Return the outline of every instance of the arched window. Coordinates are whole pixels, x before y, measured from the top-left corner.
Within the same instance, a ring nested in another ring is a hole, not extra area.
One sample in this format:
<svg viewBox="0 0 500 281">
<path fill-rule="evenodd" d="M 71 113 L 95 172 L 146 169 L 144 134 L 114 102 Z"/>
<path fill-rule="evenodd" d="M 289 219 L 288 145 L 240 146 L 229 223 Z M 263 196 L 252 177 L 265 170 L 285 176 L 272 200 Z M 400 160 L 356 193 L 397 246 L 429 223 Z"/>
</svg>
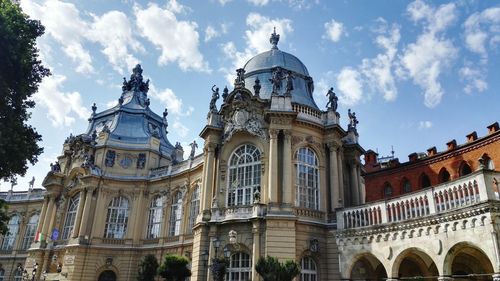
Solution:
<svg viewBox="0 0 500 281">
<path fill-rule="evenodd" d="M 318 160 L 315 153 L 311 148 L 303 147 L 296 152 L 296 161 L 295 165 L 296 171 L 296 206 L 307 208 L 318 210 L 319 208 L 319 173 Z"/>
<path fill-rule="evenodd" d="M 26 229 L 23 241 L 22 248 L 24 250 L 29 248 L 31 244 L 35 237 L 36 229 L 39 219 L 39 215 L 37 214 L 33 214 L 29 219 L 29 220 L 26 226 Z"/>
<path fill-rule="evenodd" d="M 388 198 L 392 197 L 393 193 L 393 190 L 391 185 L 387 182 L 384 184 L 383 191 L 384 198 Z"/>
<path fill-rule="evenodd" d="M 176 236 L 180 234 L 181 221 L 182 217 L 182 194 L 181 192 L 177 192 L 173 198 L 173 202 L 172 202 L 170 218 L 169 231 L 169 236 Z"/>
<path fill-rule="evenodd" d="M 8 232 L 4 237 L 2 244 L 1 249 L 5 251 L 8 250 L 12 250 L 14 245 L 15 240 L 19 231 L 20 217 L 19 215 L 14 215 L 9 221 L 7 226 L 8 228 Z"/>
<path fill-rule="evenodd" d="M 191 202 L 189 219 L 188 232 L 190 232 L 191 233 L 200 209 L 200 190 L 199 186 L 196 186 L 191 196 Z"/>
<path fill-rule="evenodd" d="M 460 166 L 459 170 L 459 174 L 460 176 L 464 176 L 472 173 L 472 170 L 470 166 L 464 161 L 463 161 Z"/>
<path fill-rule="evenodd" d="M 5 274 L 5 270 L 4 269 L 0 269 L 0 281 L 4 281 Z"/>
<path fill-rule="evenodd" d="M 428 174 L 422 173 L 420 176 L 419 183 L 420 181 L 420 187 L 423 188 L 430 187 L 431 185 L 430 178 L 426 175 Z"/>
<path fill-rule="evenodd" d="M 161 196 L 160 197 L 159 195 L 154 197 L 151 201 L 149 211 L 147 234 L 146 238 L 151 239 L 158 238 L 160 234 L 160 229 L 162 217 L 163 204 L 163 200 Z"/>
<path fill-rule="evenodd" d="M 439 180 L 439 184 L 440 183 L 448 182 L 450 179 L 450 175 L 448 171 L 443 167 L 440 171 L 438 176 Z"/>
<path fill-rule="evenodd" d="M 261 172 L 260 151 L 255 146 L 248 144 L 241 146 L 235 150 L 230 158 L 229 165 L 229 183 L 227 201 L 227 206 L 251 205 L 253 194 L 259 188 L 261 179 Z"/>
<path fill-rule="evenodd" d="M 311 257 L 303 257 L 301 261 L 301 267 L 300 280 L 303 281 L 314 281 L 318 280 L 316 263 L 314 261 Z"/>
<path fill-rule="evenodd" d="M 245 281 L 250 280 L 251 276 L 251 272 L 252 268 L 250 256 L 243 252 L 237 252 L 239 253 L 232 254 L 230 258 L 229 266 L 227 270 L 226 277 L 226 281 Z"/>
<path fill-rule="evenodd" d="M 123 239 L 126 233 L 128 220 L 129 210 L 129 203 L 127 198 L 120 196 L 112 199 L 108 207 L 104 236 L 106 238 Z"/>
<path fill-rule="evenodd" d="M 402 184 L 402 193 L 408 193 L 412 191 L 411 184 L 409 180 L 405 178 L 404 177 Z"/>
<path fill-rule="evenodd" d="M 23 272 L 19 270 L 16 269 L 14 277 L 14 281 L 22 281 L 23 279 Z"/>
<path fill-rule="evenodd" d="M 486 154 L 485 153 L 482 157 L 484 160 L 484 165 L 486 169 L 491 170 L 495 170 L 495 166 L 493 160 Z"/>
<path fill-rule="evenodd" d="M 73 230 L 77 214 L 77 210 L 79 205 L 79 198 L 80 198 L 79 194 L 77 194 L 71 198 L 69 202 L 68 207 L 66 214 L 64 223 L 62 236 L 61 239 L 64 240 L 70 238 L 70 236 Z"/>
</svg>

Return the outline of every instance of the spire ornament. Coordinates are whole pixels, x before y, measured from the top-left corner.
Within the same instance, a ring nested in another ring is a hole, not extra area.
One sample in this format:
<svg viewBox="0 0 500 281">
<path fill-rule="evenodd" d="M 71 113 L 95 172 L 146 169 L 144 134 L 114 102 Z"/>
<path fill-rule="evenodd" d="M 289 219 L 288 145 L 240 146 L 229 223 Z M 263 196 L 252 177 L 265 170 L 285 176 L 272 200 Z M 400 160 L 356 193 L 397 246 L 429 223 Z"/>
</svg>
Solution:
<svg viewBox="0 0 500 281">
<path fill-rule="evenodd" d="M 276 50 L 278 49 L 277 45 L 279 41 L 280 37 L 280 35 L 276 33 L 276 27 L 274 27 L 273 33 L 272 33 L 270 38 L 269 40 L 272 46 L 271 50 L 272 49 L 276 49 Z"/>
</svg>

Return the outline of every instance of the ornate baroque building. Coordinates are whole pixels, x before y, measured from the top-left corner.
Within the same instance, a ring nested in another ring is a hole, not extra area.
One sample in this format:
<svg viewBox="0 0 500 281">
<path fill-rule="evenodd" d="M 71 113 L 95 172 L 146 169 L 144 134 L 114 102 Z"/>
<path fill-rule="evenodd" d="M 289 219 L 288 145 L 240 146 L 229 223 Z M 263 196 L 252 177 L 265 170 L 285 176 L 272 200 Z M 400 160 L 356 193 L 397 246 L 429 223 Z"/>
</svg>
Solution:
<svg viewBox="0 0 500 281">
<path fill-rule="evenodd" d="M 214 257 L 228 255 L 230 262 L 226 280 L 261 280 L 253 268 L 258 258 L 267 255 L 297 261 L 301 267 L 300 281 L 355 279 L 369 280 L 424 276 L 443 280 L 455 274 L 475 274 L 490 279 L 500 268 L 497 234 L 497 203 L 494 188 L 498 174 L 493 168 L 500 166 L 497 155 L 488 152 L 488 160 L 481 151 L 490 149 L 478 143 L 499 143 L 497 130 L 485 138 L 472 140 L 476 145 L 465 145 L 437 155 L 398 166 L 378 163 L 372 150 L 367 152 L 364 167 L 359 159 L 365 152 L 358 142 L 356 114 L 350 111 L 347 131 L 340 126 L 337 99 L 332 89 L 327 93 L 329 100 L 325 112 L 319 108 L 313 98 L 314 83 L 305 66 L 297 57 L 278 49 L 279 35 L 273 33 L 270 39 L 271 49 L 252 58 L 239 70 L 232 90 L 214 87 L 205 126 L 199 135 L 204 139 L 203 153 L 195 155 L 196 142 L 192 143 L 189 158 L 183 159 L 184 152 L 179 143 L 173 145 L 168 139 L 167 110 L 160 116 L 149 109 L 148 82 L 143 80 L 141 66 L 136 66 L 129 80 L 125 80 L 116 106 L 99 113 L 94 104 L 86 133 L 67 138 L 60 155 L 43 182 L 46 192 L 34 202 L 24 201 L 40 219 L 30 249 L 0 256 L 4 276 L 21 276 L 23 270 L 41 280 L 135 280 L 140 259 L 147 254 L 155 254 L 159 261 L 168 253 L 184 254 L 191 262 L 192 280 L 213 280 L 209 268 Z M 379 181 L 395 186 L 403 174 L 416 187 L 415 173 L 434 163 L 463 155 L 452 151 L 472 151 L 482 154 L 483 165 L 467 162 L 470 172 L 452 176 L 443 185 L 430 178 L 429 186 L 418 190 L 411 188 L 401 195 L 395 190 L 382 201 Z M 7 245 L 12 238 L 10 234 L 2 239 Z M 12 222 L 12 232 L 18 231 Z"/>
</svg>

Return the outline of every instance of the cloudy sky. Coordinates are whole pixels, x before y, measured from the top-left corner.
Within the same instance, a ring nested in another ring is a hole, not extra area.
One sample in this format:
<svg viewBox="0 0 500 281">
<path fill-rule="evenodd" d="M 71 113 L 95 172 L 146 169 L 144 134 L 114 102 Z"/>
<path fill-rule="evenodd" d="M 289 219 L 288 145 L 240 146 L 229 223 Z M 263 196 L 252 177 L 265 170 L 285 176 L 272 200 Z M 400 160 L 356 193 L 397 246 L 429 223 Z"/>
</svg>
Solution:
<svg viewBox="0 0 500 281">
<path fill-rule="evenodd" d="M 454 139 L 464 144 L 466 134 L 476 130 L 479 136 L 486 135 L 486 126 L 500 119 L 500 49 L 500 5 L 495 1 L 397 1 L 255 0 L 167 1 L 149 2 L 125 0 L 49 1 L 21 0 L 21 6 L 28 15 L 41 21 L 46 28 L 45 35 L 38 41 L 41 57 L 53 75 L 44 80 L 34 98 L 37 104 L 30 121 L 43 136 L 44 153 L 15 189 L 26 189 L 28 180 L 35 175 L 38 188 L 49 167 L 61 152 L 63 140 L 70 134 L 84 133 L 92 104 L 96 102 L 99 112 L 116 104 L 121 92 L 122 77 L 128 77 L 134 65 L 141 63 L 146 77 L 151 79 L 151 108 L 160 114 L 166 106 L 169 111 L 169 139 L 173 143 L 178 141 L 185 145 L 196 139 L 204 124 L 213 85 L 232 87 L 233 73 L 251 57 L 270 48 L 268 38 L 274 26 L 281 36 L 279 48 L 300 58 L 307 67 L 315 82 L 315 98 L 319 107 L 325 108 L 327 88 L 333 86 L 340 99 L 339 109 L 342 124 L 346 128 L 348 108 L 355 111 L 359 120 L 360 143 L 364 148 L 378 151 L 381 156 L 390 155 L 391 145 L 402 162 L 407 160 L 407 155 L 434 146 L 443 151 L 447 141 Z M 10 188 L 10 184 L 1 182 L 2 192 Z"/>
</svg>

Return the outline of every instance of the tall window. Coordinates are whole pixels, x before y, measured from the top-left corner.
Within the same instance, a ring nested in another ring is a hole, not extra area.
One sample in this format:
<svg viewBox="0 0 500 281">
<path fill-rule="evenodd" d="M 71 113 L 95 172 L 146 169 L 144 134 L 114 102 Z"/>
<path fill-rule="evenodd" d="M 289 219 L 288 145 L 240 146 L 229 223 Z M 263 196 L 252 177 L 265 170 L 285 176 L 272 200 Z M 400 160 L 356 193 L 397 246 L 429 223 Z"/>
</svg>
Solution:
<svg viewBox="0 0 500 281">
<path fill-rule="evenodd" d="M 389 183 L 385 183 L 383 188 L 384 198 L 388 198 L 392 197 L 393 193 L 393 191 L 392 187 Z"/>
<path fill-rule="evenodd" d="M 148 224 L 147 233 L 147 238 L 150 239 L 158 238 L 160 234 L 160 228 L 162 217 L 163 201 L 162 197 L 158 195 L 153 198 L 150 205 L 149 212 Z"/>
<path fill-rule="evenodd" d="M 248 254 L 241 252 L 239 252 L 232 255 L 231 254 L 229 266 L 227 270 L 226 277 L 226 281 L 245 281 L 250 280 L 251 274 L 251 260 Z"/>
<path fill-rule="evenodd" d="M 29 248 L 31 244 L 34 239 L 37 225 L 39 220 L 39 215 L 37 214 L 33 214 L 30 218 L 26 227 L 25 235 L 23 240 L 22 249 L 24 250 Z"/>
<path fill-rule="evenodd" d="M 249 205 L 252 203 L 253 194 L 259 187 L 260 185 L 261 171 L 260 152 L 254 145 L 246 144 L 236 149 L 230 159 L 229 172 L 229 183 L 227 203 L 228 206 Z"/>
<path fill-rule="evenodd" d="M 22 281 L 23 279 L 23 272 L 19 270 L 16 270 L 15 273 L 14 277 L 14 281 Z"/>
<path fill-rule="evenodd" d="M 80 196 L 81 195 L 77 194 L 71 198 L 69 202 L 67 212 L 65 218 L 63 229 L 63 231 L 61 239 L 64 240 L 70 238 L 70 236 L 72 232 L 74 227 L 77 214 L 78 205 L 79 205 Z"/>
<path fill-rule="evenodd" d="M 126 233 L 128 220 L 129 207 L 129 203 L 127 198 L 120 196 L 113 198 L 109 205 L 106 218 L 106 222 L 104 236 L 106 238 L 110 238 L 123 239 Z"/>
<path fill-rule="evenodd" d="M 4 281 L 5 271 L 4 269 L 0 269 L 0 281 Z"/>
<path fill-rule="evenodd" d="M 405 178 L 404 180 L 403 178 L 402 189 L 402 193 L 408 193 L 412 191 L 411 184 L 409 180 Z"/>
<path fill-rule="evenodd" d="M 318 160 L 314 151 L 309 148 L 305 147 L 299 149 L 296 154 L 296 161 L 295 165 L 296 171 L 296 206 L 313 209 L 319 209 L 319 173 Z"/>
<path fill-rule="evenodd" d="M 19 229 L 20 218 L 18 215 L 14 215 L 9 221 L 8 226 L 7 224 L 8 230 L 8 232 L 4 237 L 1 248 L 3 250 L 12 250 L 14 245 L 15 240 L 17 236 Z"/>
<path fill-rule="evenodd" d="M 174 197 L 173 200 L 171 208 L 170 220 L 169 231 L 169 236 L 176 236 L 180 234 L 181 221 L 182 217 L 182 196 L 181 192 L 177 192 Z"/>
<path fill-rule="evenodd" d="M 460 166 L 459 171 L 460 176 L 464 176 L 472 173 L 472 170 L 470 166 L 464 161 L 463 161 Z"/>
<path fill-rule="evenodd" d="M 191 234 L 197 215 L 198 217 L 200 206 L 200 197 L 199 199 L 200 194 L 200 190 L 199 186 L 196 186 L 192 194 L 191 199 L 190 215 L 189 220 L 188 230 Z"/>
<path fill-rule="evenodd" d="M 420 187 L 423 188 L 430 187 L 431 185 L 430 178 L 426 175 L 428 174 L 422 173 L 420 177 Z"/>
<path fill-rule="evenodd" d="M 301 269 L 300 280 L 303 281 L 315 281 L 318 279 L 317 276 L 317 269 L 316 264 L 312 258 L 310 257 L 303 257 L 301 261 Z"/>
<path fill-rule="evenodd" d="M 450 181 L 450 175 L 448 171 L 443 167 L 440 171 L 438 176 L 439 178 L 439 183 L 442 183 Z"/>
</svg>

